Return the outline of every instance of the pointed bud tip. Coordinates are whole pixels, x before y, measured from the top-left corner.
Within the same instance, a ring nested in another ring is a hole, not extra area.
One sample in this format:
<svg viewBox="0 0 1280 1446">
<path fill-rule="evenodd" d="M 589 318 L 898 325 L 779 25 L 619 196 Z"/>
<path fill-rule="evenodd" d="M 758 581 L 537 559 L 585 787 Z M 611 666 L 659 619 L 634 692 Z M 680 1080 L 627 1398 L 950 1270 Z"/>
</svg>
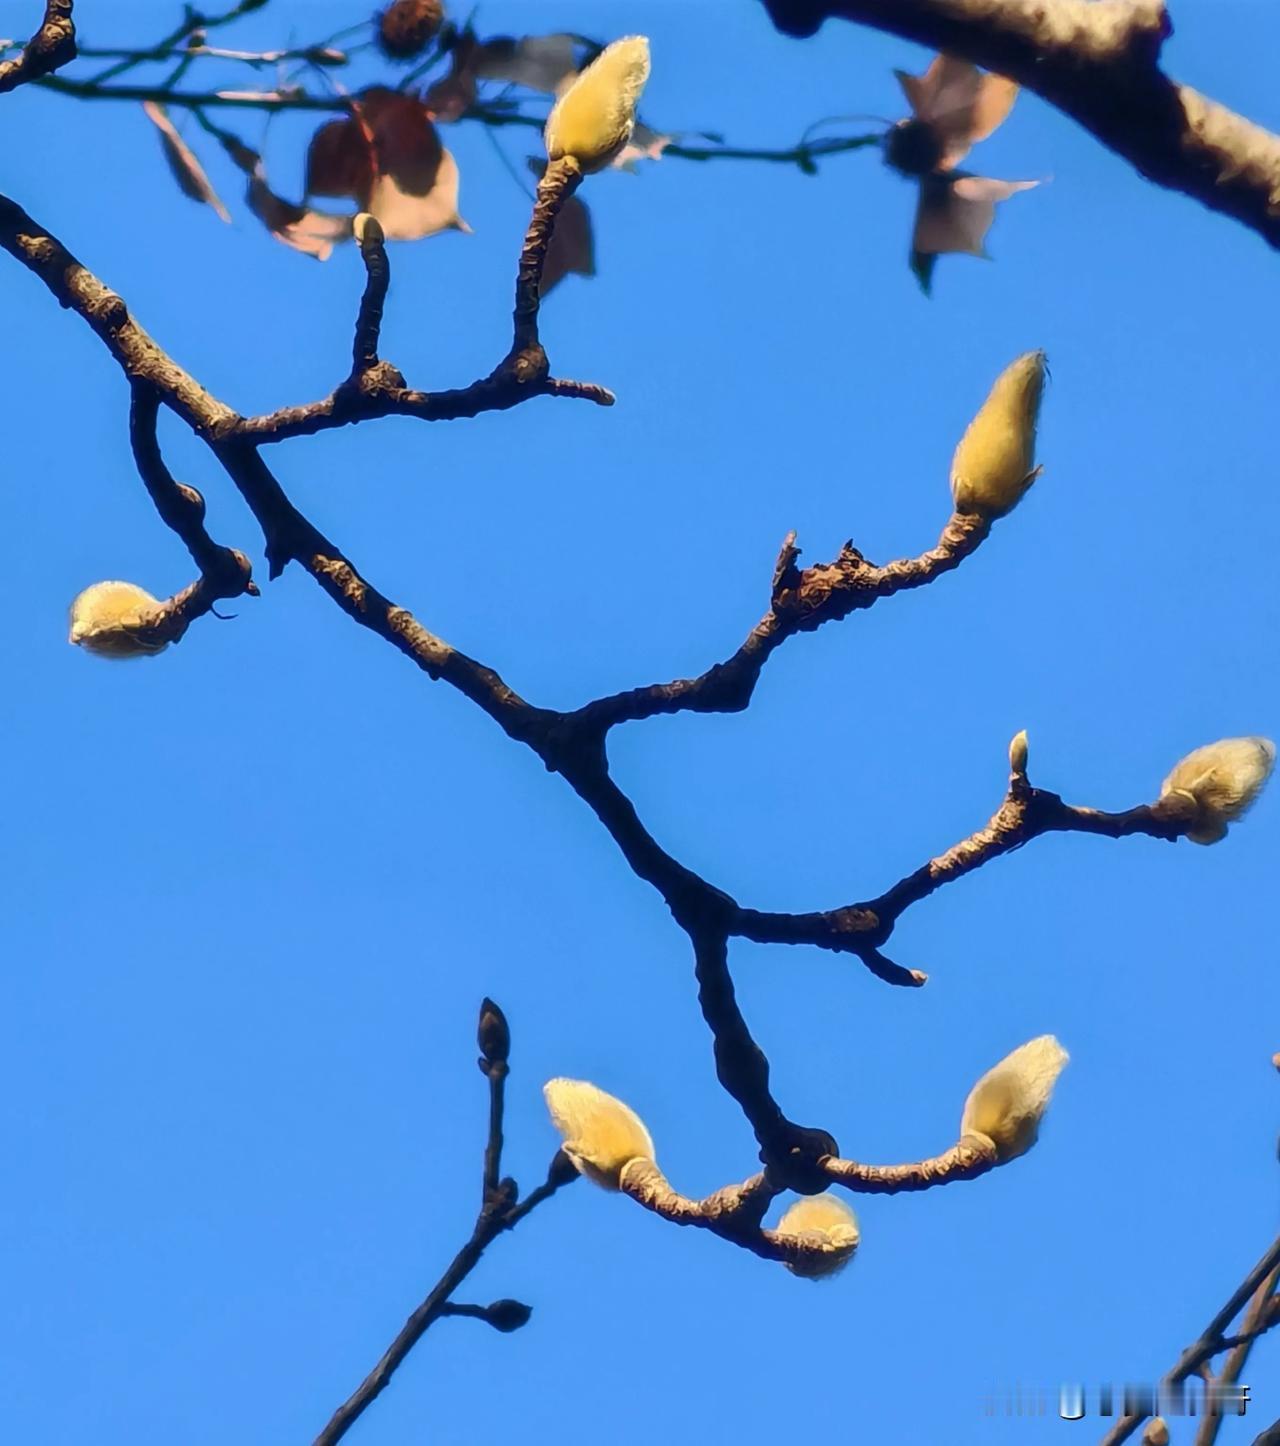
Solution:
<svg viewBox="0 0 1280 1446">
<path fill-rule="evenodd" d="M 1028 762 L 1028 734 L 1024 728 L 1014 736 L 1009 745 L 1009 760 L 1011 773 L 1020 775 L 1025 774 Z"/>
</svg>

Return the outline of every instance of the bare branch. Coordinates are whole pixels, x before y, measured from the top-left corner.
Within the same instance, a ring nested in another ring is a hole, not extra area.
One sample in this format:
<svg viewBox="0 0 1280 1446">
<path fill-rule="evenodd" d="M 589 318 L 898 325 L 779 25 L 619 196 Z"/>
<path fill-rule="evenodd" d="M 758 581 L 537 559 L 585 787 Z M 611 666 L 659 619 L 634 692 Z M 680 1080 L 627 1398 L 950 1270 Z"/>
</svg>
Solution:
<svg viewBox="0 0 1280 1446">
<path fill-rule="evenodd" d="M 41 24 L 20 55 L 14 59 L 0 63 L 0 94 L 6 93 L 25 83 L 52 76 L 52 72 L 75 58 L 77 53 L 74 21 L 72 17 L 73 0 L 46 0 L 45 14 Z"/>
<path fill-rule="evenodd" d="M 356 378 L 377 365 L 379 340 L 385 301 L 390 281 L 390 272 L 381 224 L 371 215 L 363 214 L 357 220 L 357 240 L 366 272 L 366 286 L 360 304 L 354 336 L 352 377 Z"/>
<path fill-rule="evenodd" d="M 764 0 L 775 25 L 792 35 L 811 35 L 827 17 L 837 17 L 880 29 L 964 58 L 1013 79 L 1059 108 L 1156 184 L 1183 193 L 1255 230 L 1272 247 L 1280 247 L 1280 138 L 1191 89 L 1172 81 L 1159 66 L 1161 47 L 1172 28 L 1163 0 Z"/>
<path fill-rule="evenodd" d="M 795 566 L 799 553 L 793 532 L 785 538 L 775 567 L 771 607 L 733 656 L 696 677 L 629 690 L 586 704 L 576 715 L 584 727 L 607 729 L 619 723 L 679 712 L 737 712 L 747 708 L 764 665 L 774 650 L 792 636 L 844 618 L 898 592 L 923 586 L 956 567 L 980 545 L 990 532 L 990 523 L 975 515 L 955 514 L 950 518 L 936 546 L 917 557 L 878 566 L 867 561 L 849 541 L 834 562 L 800 569 Z"/>
<path fill-rule="evenodd" d="M 1278 1237 L 1213 1318 L 1195 1343 L 1184 1351 L 1178 1362 L 1164 1378 L 1164 1385 L 1171 1390 L 1179 1387 L 1191 1375 L 1201 1370 L 1212 1357 L 1226 1347 L 1225 1330 L 1247 1301 L 1257 1292 L 1280 1265 L 1280 1237 Z M 1151 1414 L 1147 1412 L 1121 1417 L 1102 1439 L 1099 1446 L 1118 1446 L 1129 1438 Z"/>
<path fill-rule="evenodd" d="M 994 1144 L 983 1136 L 969 1135 L 941 1154 L 919 1162 L 890 1166 L 875 1166 L 838 1158 L 826 1158 L 819 1162 L 819 1168 L 830 1180 L 858 1193 L 891 1194 L 921 1191 L 949 1183 L 974 1179 L 994 1169 L 998 1162 Z"/>
<path fill-rule="evenodd" d="M 480 1260 L 488 1246 L 503 1232 L 511 1229 L 562 1186 L 577 1178 L 577 1173 L 559 1151 L 552 1161 L 546 1181 L 518 1205 L 515 1181 L 496 1179 L 500 1168 L 501 1130 L 501 1103 L 498 1094 L 498 1142 L 493 1157 L 494 1119 L 491 1106 L 489 1146 L 486 1150 L 484 1199 L 471 1236 L 355 1392 L 341 1405 L 314 1441 L 314 1446 L 335 1446 L 386 1387 L 399 1366 L 433 1323 L 444 1316 L 466 1316 L 483 1319 L 500 1331 L 514 1329 L 528 1320 L 528 1307 L 507 1299 L 484 1307 L 453 1304 L 449 1298 Z M 487 998 L 482 1006 L 480 1031 L 483 1042 L 486 1013 L 497 1009 Z M 505 1079 L 505 1058 L 501 1065 Z M 491 1172 L 495 1183 L 488 1184 Z"/>
</svg>

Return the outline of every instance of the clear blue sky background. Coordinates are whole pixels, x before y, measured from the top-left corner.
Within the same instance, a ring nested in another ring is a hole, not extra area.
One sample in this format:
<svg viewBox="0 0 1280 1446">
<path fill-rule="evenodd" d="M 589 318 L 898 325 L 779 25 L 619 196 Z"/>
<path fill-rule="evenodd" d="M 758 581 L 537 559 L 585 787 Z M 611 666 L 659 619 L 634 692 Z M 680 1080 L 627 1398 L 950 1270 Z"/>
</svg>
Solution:
<svg viewBox="0 0 1280 1446">
<path fill-rule="evenodd" d="M 514 1027 L 507 1168 L 532 1187 L 556 1145 L 539 1086 L 557 1073 L 594 1079 L 643 1114 L 674 1183 L 698 1194 L 753 1171 L 750 1131 L 715 1082 L 685 939 L 570 792 L 471 706 L 344 619 L 297 569 L 154 661 L 112 667 L 65 645 L 65 606 L 90 581 L 123 576 L 164 595 L 189 581 L 189 559 L 155 517 L 127 453 L 125 382 L 87 329 L 9 261 L 3 277 L 5 419 L 3 982 L 0 986 L 0 1439 L 24 1446 L 272 1446 L 307 1442 L 377 1357 L 471 1228 L 486 1106 L 473 1040 L 480 996 L 500 1000 Z M 558 370 L 616 388 L 616 409 L 545 401 L 464 424 L 380 423 L 273 451 L 287 488 L 389 594 L 540 704 L 567 707 L 616 688 L 697 671 L 731 651 L 763 609 L 778 541 L 794 526 L 811 561 L 850 538 L 877 560 L 930 547 L 948 513 L 947 467 L 956 439 L 1002 365 L 1031 346 L 1050 353 L 1040 485 L 961 572 L 782 649 L 746 715 L 657 720 L 614 735 L 615 772 L 666 847 L 755 907 L 823 908 L 875 893 L 984 821 L 1002 793 L 1008 737 L 1028 727 L 1034 781 L 1100 807 L 1148 801 L 1178 756 L 1222 735 L 1280 732 L 1276 670 L 1275 258 L 1254 234 L 1149 185 L 1033 96 L 974 158 L 983 173 L 1053 181 L 1008 203 L 990 240 L 996 262 L 944 259 L 929 303 L 905 268 L 913 194 L 868 151 L 831 161 L 816 180 L 776 166 L 666 162 L 587 184 L 599 234 L 599 279 L 569 278 L 548 305 L 544 333 Z M 508 1338 L 467 1320 L 441 1322 L 350 1439 L 359 1446 L 468 1442 L 492 1422 L 529 1443 L 837 1439 L 971 1442 L 1097 1439 L 1099 1427 L 984 1419 L 987 1390 L 1156 1377 L 1198 1332 L 1275 1232 L 1280 1026 L 1271 913 L 1280 805 L 1272 796 L 1219 847 L 1047 838 L 911 911 L 892 952 L 932 976 L 919 993 L 889 990 L 852 962 L 802 949 L 735 946 L 732 966 L 785 1107 L 868 1161 L 912 1160 L 951 1144 L 971 1081 L 1018 1042 L 1052 1030 L 1073 1054 L 1038 1149 L 971 1186 L 860 1204 L 863 1250 L 842 1278 L 816 1286 L 579 1183 L 492 1250 L 463 1297 L 530 1301 L 532 1325 Z M 361 269 L 350 248 L 321 266 L 272 242 L 245 211 L 233 173 L 202 147 L 237 220 L 228 228 L 177 193 L 136 106 L 84 106 L 28 89 L 3 100 L 4 187 L 58 233 L 219 397 L 248 412 L 319 396 L 344 373 Z M 485 4 L 481 28 L 652 36 L 648 118 L 665 128 L 717 128 L 738 144 L 786 144 L 818 116 L 900 110 L 892 70 L 926 63 L 913 47 L 836 23 L 805 44 L 778 37 L 754 3 Z M 384 348 L 418 386 L 458 385 L 487 370 L 507 345 L 512 274 L 528 206 L 480 130 L 452 133 L 474 234 L 395 248 Z M 1170 68 L 1266 125 L 1279 127 L 1280 15 L 1262 1 L 1178 0 Z M 254 525 L 198 443 L 166 423 L 173 470 L 208 493 L 214 535 L 261 557 Z M 227 39 L 272 44 L 337 28 L 360 6 L 281 2 Z M 86 43 L 149 39 L 173 20 L 170 5 L 83 6 Z M 281 189 L 297 190 L 306 124 L 279 121 L 266 148 Z M 1271 1342 L 1250 1363 L 1258 1430 L 1280 1413 Z M 32 28 L 35 0 L 4 7 L 8 32 Z"/>
</svg>

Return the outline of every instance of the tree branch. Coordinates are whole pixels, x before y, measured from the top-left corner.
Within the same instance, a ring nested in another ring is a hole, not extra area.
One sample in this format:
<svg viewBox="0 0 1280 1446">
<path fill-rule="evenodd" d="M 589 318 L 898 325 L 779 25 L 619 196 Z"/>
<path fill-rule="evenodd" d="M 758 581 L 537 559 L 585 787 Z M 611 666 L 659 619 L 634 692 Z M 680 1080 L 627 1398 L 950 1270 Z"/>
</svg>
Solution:
<svg viewBox="0 0 1280 1446">
<path fill-rule="evenodd" d="M 1280 138 L 1167 76 L 1159 66 L 1161 47 L 1172 28 L 1163 0 L 763 0 L 776 26 L 790 35 L 809 36 L 830 16 L 862 24 L 959 56 L 1014 80 L 1060 109 L 1156 184 L 1183 193 L 1255 230 L 1271 247 L 1280 247 Z"/>
<path fill-rule="evenodd" d="M 574 718 L 584 727 L 606 730 L 620 723 L 682 712 L 734 712 L 746 710 L 767 659 L 788 638 L 844 618 L 898 592 L 924 586 L 960 565 L 988 536 L 991 523 L 975 515 L 953 514 L 935 546 L 916 558 L 899 560 L 880 566 L 871 563 L 848 541 L 835 561 L 799 570 L 795 564 L 800 554 L 793 531 L 784 540 L 774 569 L 771 606 L 734 655 L 694 678 L 637 688 L 596 700 L 582 707 Z"/>
<path fill-rule="evenodd" d="M 45 14 L 41 24 L 20 55 L 9 61 L 0 62 L 0 94 L 6 93 L 25 83 L 51 77 L 55 70 L 74 59 L 77 55 L 75 28 L 72 15 L 73 0 L 46 0 Z"/>
<path fill-rule="evenodd" d="M 501 1102 L 498 1093 L 496 1139 L 492 1099 L 483 1202 L 470 1237 L 431 1291 L 410 1317 L 362 1384 L 337 1410 L 315 1440 L 314 1446 L 335 1446 L 390 1383 L 392 1376 L 427 1330 L 442 1316 L 467 1316 L 483 1319 L 500 1330 L 516 1329 L 528 1319 L 528 1309 L 513 1301 L 498 1301 L 487 1307 L 453 1304 L 449 1298 L 479 1262 L 487 1247 L 502 1233 L 513 1228 L 559 1188 L 577 1178 L 577 1173 L 559 1151 L 553 1159 L 546 1181 L 519 1204 L 514 1179 L 499 1180 L 501 1143 Z M 497 1008 L 485 999 L 481 1012 L 482 1051 L 487 1013 Z M 501 1065 L 505 1079 L 505 1058 Z"/>
<path fill-rule="evenodd" d="M 1199 1371 L 1215 1355 L 1226 1348 L 1225 1330 L 1251 1296 L 1258 1291 L 1280 1264 L 1280 1237 L 1278 1237 L 1209 1323 L 1196 1342 L 1185 1350 L 1177 1363 L 1164 1378 L 1164 1387 L 1175 1391 L 1191 1375 Z M 1129 1438 L 1150 1415 L 1150 1410 L 1143 1413 L 1121 1417 L 1100 1442 L 1100 1446 L 1118 1446 Z"/>
<path fill-rule="evenodd" d="M 983 1136 L 967 1135 L 943 1153 L 919 1162 L 890 1166 L 875 1166 L 833 1157 L 821 1160 L 818 1167 L 828 1179 L 858 1193 L 889 1194 L 921 1191 L 949 1183 L 974 1179 L 994 1169 L 998 1162 L 995 1145 Z"/>
</svg>

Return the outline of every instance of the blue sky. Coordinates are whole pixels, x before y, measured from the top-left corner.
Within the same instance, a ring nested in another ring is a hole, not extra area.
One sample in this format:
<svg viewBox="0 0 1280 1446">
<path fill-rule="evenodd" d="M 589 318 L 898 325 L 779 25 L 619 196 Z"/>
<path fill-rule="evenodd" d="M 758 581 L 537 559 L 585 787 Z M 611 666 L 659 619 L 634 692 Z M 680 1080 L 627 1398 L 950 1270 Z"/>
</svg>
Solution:
<svg viewBox="0 0 1280 1446">
<path fill-rule="evenodd" d="M 10 262 L 4 275 L 7 430 L 3 877 L 0 1114 L 7 1178 L 0 1200 L 0 1437 L 33 1446 L 307 1442 L 365 1373 L 467 1235 L 477 1202 L 486 1097 L 473 1061 L 476 1005 L 492 994 L 514 1028 L 506 1168 L 532 1187 L 556 1145 L 539 1089 L 554 1074 L 589 1077 L 639 1110 L 675 1185 L 697 1195 L 753 1171 L 750 1130 L 716 1085 L 685 938 L 569 791 L 471 706 L 346 620 L 297 569 L 154 660 L 112 667 L 65 645 L 65 606 L 90 581 L 123 576 L 164 595 L 190 581 L 188 557 L 156 518 L 128 458 L 125 382 L 88 329 Z M 273 451 L 284 485 L 390 596 L 548 707 L 698 670 L 731 651 L 763 609 L 778 541 L 792 527 L 812 562 L 850 538 L 876 560 L 930 547 L 946 517 L 951 449 L 1000 367 L 1031 346 L 1050 354 L 1039 485 L 960 572 L 781 649 L 745 715 L 656 720 L 614 733 L 614 771 L 663 845 L 753 907 L 811 909 L 872 895 L 984 821 L 1002 793 L 1008 737 L 1028 727 L 1033 781 L 1103 808 L 1149 800 L 1178 756 L 1222 735 L 1278 732 L 1273 256 L 1254 234 L 1149 185 L 1032 95 L 973 159 L 984 174 L 1052 181 L 1007 203 L 990 240 L 995 262 L 944 258 L 927 302 L 905 267 L 913 195 L 870 151 L 832 160 L 815 179 L 779 167 L 673 161 L 589 181 L 600 276 L 563 282 L 543 322 L 555 369 L 615 388 L 615 409 L 548 401 L 459 424 L 383 421 Z M 1158 1376 L 1196 1334 L 1275 1233 L 1278 989 L 1265 893 L 1274 877 L 1280 806 L 1272 796 L 1219 847 L 1048 837 L 910 911 L 892 953 L 932 977 L 924 991 L 889 990 L 853 962 L 806 950 L 734 945 L 737 987 L 791 1117 L 827 1126 L 857 1159 L 912 1160 L 951 1144 L 970 1083 L 1017 1043 L 1053 1031 L 1073 1054 L 1037 1150 L 983 1180 L 916 1197 L 858 1201 L 864 1245 L 844 1276 L 819 1286 L 578 1183 L 495 1246 L 462 1298 L 528 1300 L 531 1326 L 507 1337 L 466 1319 L 439 1323 L 349 1439 L 358 1446 L 467 1441 L 496 1420 L 526 1441 L 781 1440 L 820 1427 L 841 1439 L 968 1442 L 1096 1439 L 1097 1426 L 987 1420 L 987 1391 Z M 346 369 L 360 267 L 349 247 L 321 266 L 274 244 L 247 214 L 220 156 L 208 168 L 238 217 L 228 228 L 176 192 L 136 106 L 85 106 L 28 89 L 5 98 L 5 187 L 121 293 L 165 347 L 228 403 L 251 412 L 322 395 Z M 922 69 L 925 52 L 845 25 L 803 44 L 776 36 L 754 4 L 553 3 L 484 5 L 480 28 L 650 35 L 649 120 L 779 146 L 824 115 L 900 110 L 892 68 Z M 473 234 L 396 247 L 383 349 L 419 387 L 458 385 L 487 370 L 506 347 L 514 262 L 528 208 L 483 131 L 452 134 Z M 1274 129 L 1280 16 L 1261 2 L 1179 0 L 1167 61 L 1180 76 Z M 208 495 L 211 531 L 262 560 L 252 521 L 198 443 L 166 423 L 172 469 Z M 233 36 L 265 45 L 339 28 L 351 6 L 280 1 Z M 148 39 L 173 21 L 167 5 L 85 9 L 85 43 Z M 306 123 L 278 121 L 266 141 L 273 178 L 296 190 Z M 1255 1431 L 1280 1414 L 1271 1342 L 1254 1353 Z"/>
</svg>

